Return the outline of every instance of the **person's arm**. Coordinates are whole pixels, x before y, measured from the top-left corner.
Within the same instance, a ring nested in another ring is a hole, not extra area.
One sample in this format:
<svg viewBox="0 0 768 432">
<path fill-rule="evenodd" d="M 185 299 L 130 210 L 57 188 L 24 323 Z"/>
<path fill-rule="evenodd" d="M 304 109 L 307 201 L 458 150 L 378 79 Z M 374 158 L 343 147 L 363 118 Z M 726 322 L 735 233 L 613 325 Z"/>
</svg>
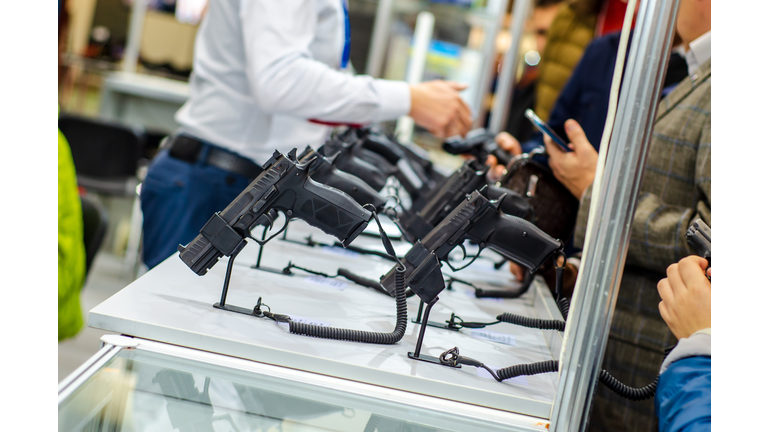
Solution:
<svg viewBox="0 0 768 432">
<path fill-rule="evenodd" d="M 334 69 L 314 59 L 309 49 L 315 38 L 318 16 L 315 0 L 258 1 L 248 0 L 243 2 L 240 14 L 242 24 L 248 75 L 252 93 L 265 112 L 333 122 L 363 123 L 393 120 L 401 116 L 411 114 L 417 123 L 438 134 L 456 133 L 464 135 L 471 125 L 471 113 L 456 91 L 464 87 L 459 84 L 441 81 L 419 84 L 411 88 L 406 82 L 375 79 L 369 76 L 353 76 Z"/>
<path fill-rule="evenodd" d="M 658 283 L 658 291 L 662 300 L 659 304 L 660 315 L 680 342 L 665 359 L 662 365 L 655 400 L 656 411 L 659 418 L 659 428 L 661 432 L 682 432 L 709 431 L 711 427 L 711 283 L 706 276 L 711 276 L 711 268 L 707 269 L 708 261 L 698 256 L 690 256 L 668 267 L 667 276 Z"/>
<path fill-rule="evenodd" d="M 711 430 L 711 357 L 703 356 L 696 356 L 682 359 L 675 362 L 660 376 L 655 398 L 655 409 L 659 419 L 659 432 L 702 432 Z"/>
</svg>

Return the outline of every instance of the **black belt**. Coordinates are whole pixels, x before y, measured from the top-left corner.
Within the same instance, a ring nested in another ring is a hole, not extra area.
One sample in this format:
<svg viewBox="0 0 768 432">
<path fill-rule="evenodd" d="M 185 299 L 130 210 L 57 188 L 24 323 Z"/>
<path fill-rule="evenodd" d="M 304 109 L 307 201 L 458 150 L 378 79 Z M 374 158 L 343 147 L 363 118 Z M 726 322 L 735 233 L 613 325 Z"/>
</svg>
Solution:
<svg viewBox="0 0 768 432">
<path fill-rule="evenodd" d="M 243 176 L 251 180 L 255 178 L 263 171 L 262 167 L 250 160 L 234 153 L 203 142 L 191 137 L 182 135 L 176 135 L 168 138 L 168 142 L 163 146 L 169 150 L 169 155 L 177 159 L 191 163 L 195 163 L 205 147 L 209 148 L 208 154 L 205 163 L 229 172 Z"/>
</svg>

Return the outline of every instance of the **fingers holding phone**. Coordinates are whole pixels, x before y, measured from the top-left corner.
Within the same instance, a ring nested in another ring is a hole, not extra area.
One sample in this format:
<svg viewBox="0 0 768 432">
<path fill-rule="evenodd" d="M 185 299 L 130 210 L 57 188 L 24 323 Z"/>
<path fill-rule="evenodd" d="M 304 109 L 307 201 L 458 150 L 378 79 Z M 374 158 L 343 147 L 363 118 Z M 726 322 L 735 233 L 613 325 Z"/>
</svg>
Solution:
<svg viewBox="0 0 768 432">
<path fill-rule="evenodd" d="M 565 124 L 566 133 L 571 143 L 565 144 L 566 151 L 547 134 L 543 137 L 549 158 L 549 164 L 555 176 L 576 198 L 580 199 L 585 191 L 593 182 L 597 163 L 598 153 L 589 142 L 583 130 L 575 120 L 569 119 Z"/>
</svg>

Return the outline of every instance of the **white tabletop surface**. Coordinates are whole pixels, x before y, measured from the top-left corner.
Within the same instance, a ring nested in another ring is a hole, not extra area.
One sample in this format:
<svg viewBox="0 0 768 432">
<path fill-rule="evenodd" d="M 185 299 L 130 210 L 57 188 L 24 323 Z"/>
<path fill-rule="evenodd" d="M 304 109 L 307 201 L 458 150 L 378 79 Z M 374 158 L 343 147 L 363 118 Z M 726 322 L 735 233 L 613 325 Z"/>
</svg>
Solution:
<svg viewBox="0 0 768 432">
<path fill-rule="evenodd" d="M 285 327 L 269 320 L 216 309 L 211 305 L 219 300 L 226 268 L 225 257 L 203 277 L 197 276 L 183 264 L 176 254 L 92 310 L 89 317 L 89 326 L 105 330 L 272 364 L 488 407 L 544 418 L 548 417 L 556 389 L 557 373 L 515 378 L 500 384 L 488 376 L 479 376 L 477 368 L 467 366 L 457 369 L 408 359 L 407 353 L 414 349 L 420 326 L 412 323 L 419 305 L 418 297 L 408 299 L 409 317 L 405 337 L 395 345 L 379 345 L 322 339 L 290 334 Z M 259 247 L 251 241 L 235 262 L 227 303 L 252 309 L 259 297 L 275 312 L 304 318 L 336 327 L 391 333 L 395 322 L 395 299 L 340 278 L 330 279 L 311 277 L 296 269 L 294 276 L 285 276 L 249 268 L 255 262 Z M 461 353 L 496 368 L 551 359 L 552 333 L 502 323 L 482 329 L 492 338 L 503 338 L 505 343 L 488 340 L 466 328 L 458 332 L 428 327 L 422 352 L 434 356 L 457 345 Z M 429 320 L 443 322 L 454 312 L 466 321 L 494 321 L 498 313 L 509 312 L 535 317 L 554 306 L 546 286 L 537 280 L 529 291 L 519 299 L 475 299 L 471 288 L 461 284 L 440 293 L 440 300 L 434 307 Z M 265 246 L 261 264 L 281 269 L 290 261 L 300 266 L 332 274 L 341 266 L 361 275 L 376 280 L 393 266 L 392 262 L 380 257 L 352 253 L 340 248 L 310 247 L 275 239 Z M 514 285 L 506 267 L 496 271 L 489 259 L 480 259 L 456 276 L 486 288 Z M 332 243 L 333 239 L 299 221 L 293 221 L 288 232 L 288 239 L 300 240 L 310 232 L 316 241 Z M 383 249 L 378 239 L 360 236 L 352 245 Z M 408 250 L 409 245 L 401 244 L 395 246 L 400 254 Z"/>
</svg>

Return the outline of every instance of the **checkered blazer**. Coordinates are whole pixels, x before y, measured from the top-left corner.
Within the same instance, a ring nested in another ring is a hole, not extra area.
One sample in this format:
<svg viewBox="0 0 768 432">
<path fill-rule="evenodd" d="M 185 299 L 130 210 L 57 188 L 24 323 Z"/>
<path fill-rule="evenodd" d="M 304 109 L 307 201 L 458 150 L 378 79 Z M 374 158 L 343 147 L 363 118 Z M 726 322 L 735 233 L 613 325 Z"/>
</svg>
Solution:
<svg viewBox="0 0 768 432">
<path fill-rule="evenodd" d="M 707 60 L 693 75 L 683 80 L 659 105 L 643 179 L 631 228 L 630 244 L 606 351 L 603 367 L 625 384 L 637 387 L 649 384 L 658 373 L 663 357 L 664 348 L 675 343 L 675 339 L 661 318 L 658 309 L 659 297 L 656 286 L 665 273 L 668 266 L 693 253 L 689 248 L 684 236 L 693 219 L 700 218 L 711 226 L 711 60 Z M 653 409 L 653 401 L 633 402 L 620 398 L 600 384 L 596 392 L 590 424 L 590 431 L 656 431 L 658 422 Z M 581 200 L 575 232 L 575 246 L 583 247 L 591 195 L 591 187 Z"/>
</svg>

